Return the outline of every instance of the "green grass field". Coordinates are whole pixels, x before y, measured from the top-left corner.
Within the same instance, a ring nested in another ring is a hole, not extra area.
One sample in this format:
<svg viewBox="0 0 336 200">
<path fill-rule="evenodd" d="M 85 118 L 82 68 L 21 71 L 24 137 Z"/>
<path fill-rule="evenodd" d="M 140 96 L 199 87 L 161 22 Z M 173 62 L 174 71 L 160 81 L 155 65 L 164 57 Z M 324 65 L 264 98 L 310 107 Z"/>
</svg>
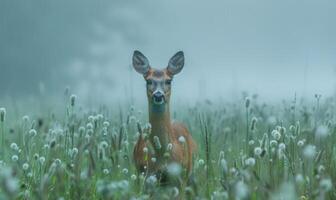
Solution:
<svg viewBox="0 0 336 200">
<path fill-rule="evenodd" d="M 277 103 L 265 103 L 256 96 L 233 103 L 204 101 L 190 107 L 183 105 L 172 105 L 172 117 L 178 121 L 183 122 L 189 129 L 197 144 L 198 148 L 194 157 L 193 176 L 197 187 L 188 186 L 180 176 L 175 186 L 158 187 L 157 178 L 136 173 L 132 159 L 133 147 L 138 135 L 138 123 L 144 130 L 148 125 L 146 107 L 120 106 L 109 108 L 98 105 L 92 105 L 94 112 L 80 107 L 80 100 L 68 95 L 66 103 L 59 108 L 44 102 L 40 108 L 26 115 L 20 109 L 23 105 L 15 105 L 0 109 L 0 136 L 1 141 L 0 174 L 0 199 L 151 199 L 303 199 L 336 199 L 335 183 L 336 179 L 336 106 L 336 99 L 316 96 L 310 100 L 299 100 L 291 99 Z M 178 167 L 174 170 L 174 175 L 183 174 Z"/>
</svg>

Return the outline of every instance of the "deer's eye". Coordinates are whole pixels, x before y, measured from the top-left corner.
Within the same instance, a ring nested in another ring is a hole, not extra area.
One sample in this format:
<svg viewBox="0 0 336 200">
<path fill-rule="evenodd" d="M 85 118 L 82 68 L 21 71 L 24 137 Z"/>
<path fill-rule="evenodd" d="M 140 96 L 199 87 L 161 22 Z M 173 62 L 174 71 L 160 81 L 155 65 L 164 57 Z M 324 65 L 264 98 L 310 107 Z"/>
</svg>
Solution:
<svg viewBox="0 0 336 200">
<path fill-rule="evenodd" d="M 153 81 L 151 80 L 146 80 L 147 85 L 152 85 L 153 83 Z"/>
<path fill-rule="evenodd" d="M 171 80 L 167 80 L 166 79 L 165 84 L 170 85 L 171 84 Z"/>
</svg>

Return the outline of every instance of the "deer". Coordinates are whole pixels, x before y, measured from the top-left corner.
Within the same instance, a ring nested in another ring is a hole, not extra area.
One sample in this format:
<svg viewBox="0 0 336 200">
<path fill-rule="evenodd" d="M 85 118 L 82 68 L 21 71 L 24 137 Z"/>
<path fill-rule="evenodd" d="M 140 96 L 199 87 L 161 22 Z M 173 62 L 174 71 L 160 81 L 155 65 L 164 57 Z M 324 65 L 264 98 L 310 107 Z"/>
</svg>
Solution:
<svg viewBox="0 0 336 200">
<path fill-rule="evenodd" d="M 184 66 L 184 53 L 181 51 L 177 52 L 169 61 L 167 67 L 163 69 L 157 69 L 151 67 L 147 58 L 139 51 L 135 50 L 133 54 L 132 62 L 135 70 L 143 76 L 146 82 L 146 87 L 148 103 L 149 122 L 151 126 L 151 130 L 147 140 L 142 133 L 137 140 L 134 148 L 133 155 L 136 168 L 139 172 L 157 175 L 162 182 L 169 182 L 166 175 L 167 171 L 167 165 L 174 163 L 179 165 L 186 173 L 186 177 L 190 176 L 192 168 L 192 159 L 196 146 L 194 141 L 186 126 L 181 123 L 176 122 L 172 122 L 170 114 L 170 104 L 171 88 L 173 77 L 180 72 Z"/>
</svg>

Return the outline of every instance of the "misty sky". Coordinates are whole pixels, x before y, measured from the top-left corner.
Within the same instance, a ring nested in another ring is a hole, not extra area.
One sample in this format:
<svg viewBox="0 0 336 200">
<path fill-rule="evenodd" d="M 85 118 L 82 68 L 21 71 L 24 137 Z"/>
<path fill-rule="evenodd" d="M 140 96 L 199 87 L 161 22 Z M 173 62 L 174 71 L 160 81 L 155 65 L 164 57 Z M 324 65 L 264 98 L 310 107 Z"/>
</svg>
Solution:
<svg viewBox="0 0 336 200">
<path fill-rule="evenodd" d="M 57 1 L 45 0 L 27 1 L 5 0 L 0 2 L 0 84 L 1 96 L 35 95 L 38 91 L 39 85 L 43 84 L 47 92 L 53 95 L 61 95 L 65 87 L 69 86 L 73 92 L 82 97 L 105 102 L 127 98 L 145 99 L 144 80 L 131 67 L 131 57 L 134 49 L 138 49 L 147 56 L 152 66 L 160 68 L 166 66 L 170 57 L 179 49 L 185 52 L 186 64 L 181 74 L 177 75 L 173 84 L 173 98 L 192 100 L 203 98 L 229 98 L 240 96 L 241 91 L 246 90 L 252 93 L 257 92 L 264 98 L 292 98 L 294 94 L 310 96 L 316 93 L 327 95 L 333 94 L 335 88 L 336 50 L 336 2 L 331 0 L 248 0 L 182 1 L 178 0 L 162 1 L 117 1 L 61 0 Z"/>
</svg>

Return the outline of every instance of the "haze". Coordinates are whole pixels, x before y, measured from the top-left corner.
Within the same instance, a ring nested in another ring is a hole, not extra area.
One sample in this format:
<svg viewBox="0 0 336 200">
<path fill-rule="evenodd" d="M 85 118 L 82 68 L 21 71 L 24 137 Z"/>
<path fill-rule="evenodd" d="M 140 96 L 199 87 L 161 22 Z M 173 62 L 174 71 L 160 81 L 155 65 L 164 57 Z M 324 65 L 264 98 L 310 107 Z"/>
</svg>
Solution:
<svg viewBox="0 0 336 200">
<path fill-rule="evenodd" d="M 133 51 L 137 49 L 147 56 L 153 67 L 166 67 L 170 57 L 179 50 L 183 50 L 185 54 L 186 64 L 181 74 L 176 76 L 173 83 L 173 99 L 185 101 L 193 101 L 205 99 L 229 99 L 240 97 L 243 90 L 250 94 L 257 93 L 264 99 L 276 99 L 291 98 L 296 94 L 300 97 L 311 97 L 316 93 L 327 96 L 333 94 L 335 89 L 336 47 L 336 2 L 331 0 L 251 0 L 181 1 L 177 0 L 163 1 L 134 1 L 46 0 L 27 1 L 3 0 L 0 5 L 0 96 L 18 98 L 37 95 L 42 87 L 49 96 L 61 96 L 66 87 L 70 87 L 72 92 L 84 99 L 103 103 L 128 99 L 139 101 L 145 101 L 145 84 L 142 77 L 131 68 L 131 58 Z"/>
</svg>

